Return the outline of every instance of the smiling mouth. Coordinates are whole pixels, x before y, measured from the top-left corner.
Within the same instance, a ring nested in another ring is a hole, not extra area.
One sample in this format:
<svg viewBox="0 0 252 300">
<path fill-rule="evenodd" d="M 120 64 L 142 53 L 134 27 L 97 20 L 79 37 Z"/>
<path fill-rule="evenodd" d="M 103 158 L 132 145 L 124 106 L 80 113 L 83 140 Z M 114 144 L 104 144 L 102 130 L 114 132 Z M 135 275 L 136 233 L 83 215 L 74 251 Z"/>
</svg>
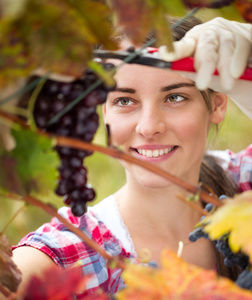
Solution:
<svg viewBox="0 0 252 300">
<path fill-rule="evenodd" d="M 134 150 L 141 155 L 148 157 L 159 157 L 169 153 L 177 148 L 179 146 L 173 146 L 173 147 L 162 149 L 152 150 L 139 149 L 135 148 Z"/>
</svg>

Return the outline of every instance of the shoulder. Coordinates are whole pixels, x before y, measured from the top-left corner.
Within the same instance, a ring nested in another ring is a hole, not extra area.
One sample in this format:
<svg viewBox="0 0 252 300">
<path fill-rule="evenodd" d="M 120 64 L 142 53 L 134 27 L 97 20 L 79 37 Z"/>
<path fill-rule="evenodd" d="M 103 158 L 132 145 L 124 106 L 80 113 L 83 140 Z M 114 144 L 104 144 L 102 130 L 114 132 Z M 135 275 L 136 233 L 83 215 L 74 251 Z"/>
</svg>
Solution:
<svg viewBox="0 0 252 300">
<path fill-rule="evenodd" d="M 55 217 L 50 222 L 44 224 L 35 231 L 30 233 L 19 242 L 18 246 L 28 245 L 26 246 L 32 246 L 48 254 L 54 261 L 58 265 L 60 265 L 65 268 L 72 265 L 80 259 L 88 261 L 92 260 L 98 254 L 92 249 L 65 225 Z M 111 255 L 122 255 L 127 257 L 131 255 L 126 252 L 121 243 L 101 221 L 97 219 L 93 212 L 88 212 L 81 217 L 77 217 L 72 214 L 70 207 L 62 207 L 57 212 L 75 227 L 79 229 L 86 234 L 87 237 L 95 241 L 100 247 L 104 247 Z"/>
<path fill-rule="evenodd" d="M 87 289 L 88 293 L 101 287 L 105 290 L 114 292 L 124 284 L 120 276 L 121 270 L 115 268 L 111 269 L 104 258 L 85 242 L 82 240 L 65 225 L 54 217 L 51 222 L 43 225 L 35 231 L 30 233 L 20 241 L 18 247 L 25 246 L 30 246 L 40 250 L 49 256 L 58 265 L 64 268 L 68 268 L 80 262 L 84 275 L 93 274 L 92 278 L 88 283 Z M 63 217 L 70 223 L 83 232 L 91 239 L 113 256 L 119 255 L 123 258 L 133 258 L 132 254 L 125 251 L 121 243 L 101 221 L 97 219 L 93 212 L 88 212 L 81 217 L 75 217 L 71 212 L 70 207 L 61 207 L 58 212 Z"/>
</svg>

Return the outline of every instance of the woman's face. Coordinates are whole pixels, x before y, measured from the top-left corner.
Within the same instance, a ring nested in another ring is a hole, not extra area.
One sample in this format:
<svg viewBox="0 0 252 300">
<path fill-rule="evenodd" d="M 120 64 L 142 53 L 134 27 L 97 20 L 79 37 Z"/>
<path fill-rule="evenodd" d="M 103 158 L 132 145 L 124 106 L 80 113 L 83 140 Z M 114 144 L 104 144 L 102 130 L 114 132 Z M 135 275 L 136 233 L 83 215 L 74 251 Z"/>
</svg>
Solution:
<svg viewBox="0 0 252 300">
<path fill-rule="evenodd" d="M 122 147 L 125 152 L 141 160 L 151 163 L 188 182 L 197 183 L 202 156 L 205 148 L 207 136 L 212 115 L 208 110 L 201 93 L 195 87 L 193 82 L 173 72 L 153 67 L 126 64 L 119 68 L 115 77 L 117 84 L 117 89 L 109 94 L 104 109 L 104 117 L 105 123 L 110 125 L 112 143 Z M 167 180 L 138 166 L 124 162 L 122 163 L 126 170 L 127 179 L 136 182 L 145 187 L 152 188 L 163 188 L 170 184 Z"/>
</svg>

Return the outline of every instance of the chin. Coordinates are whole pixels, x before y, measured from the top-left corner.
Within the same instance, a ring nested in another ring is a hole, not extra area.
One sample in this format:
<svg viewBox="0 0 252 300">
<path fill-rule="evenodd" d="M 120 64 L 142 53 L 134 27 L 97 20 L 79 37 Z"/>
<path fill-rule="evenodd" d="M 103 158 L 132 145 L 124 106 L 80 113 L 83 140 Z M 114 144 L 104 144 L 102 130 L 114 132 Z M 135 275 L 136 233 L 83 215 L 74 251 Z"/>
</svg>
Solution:
<svg viewBox="0 0 252 300">
<path fill-rule="evenodd" d="M 172 185 L 172 182 L 164 178 L 159 176 L 155 176 L 151 175 L 152 176 L 147 176 L 147 178 L 141 178 L 137 179 L 137 181 L 139 184 L 141 186 L 146 189 L 163 189 L 168 187 Z"/>
</svg>

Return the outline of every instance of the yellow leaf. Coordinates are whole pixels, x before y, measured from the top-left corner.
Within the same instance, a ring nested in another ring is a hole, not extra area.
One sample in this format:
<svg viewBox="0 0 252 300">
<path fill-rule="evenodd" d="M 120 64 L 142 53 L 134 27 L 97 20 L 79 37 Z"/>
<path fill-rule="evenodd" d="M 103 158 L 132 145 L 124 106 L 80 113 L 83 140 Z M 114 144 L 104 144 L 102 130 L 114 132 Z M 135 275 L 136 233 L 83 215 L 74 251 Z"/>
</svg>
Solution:
<svg viewBox="0 0 252 300">
<path fill-rule="evenodd" d="M 206 225 L 204 229 L 209 235 L 210 239 L 219 239 L 222 235 L 230 233 L 229 240 L 230 248 L 234 253 L 240 250 L 244 251 L 250 257 L 250 261 L 252 261 L 252 230 L 251 232 L 252 224 L 252 191 L 247 191 L 235 196 L 234 198 L 228 198 L 221 207 L 217 210 L 210 216 L 205 218 L 201 224 Z"/>
</svg>

